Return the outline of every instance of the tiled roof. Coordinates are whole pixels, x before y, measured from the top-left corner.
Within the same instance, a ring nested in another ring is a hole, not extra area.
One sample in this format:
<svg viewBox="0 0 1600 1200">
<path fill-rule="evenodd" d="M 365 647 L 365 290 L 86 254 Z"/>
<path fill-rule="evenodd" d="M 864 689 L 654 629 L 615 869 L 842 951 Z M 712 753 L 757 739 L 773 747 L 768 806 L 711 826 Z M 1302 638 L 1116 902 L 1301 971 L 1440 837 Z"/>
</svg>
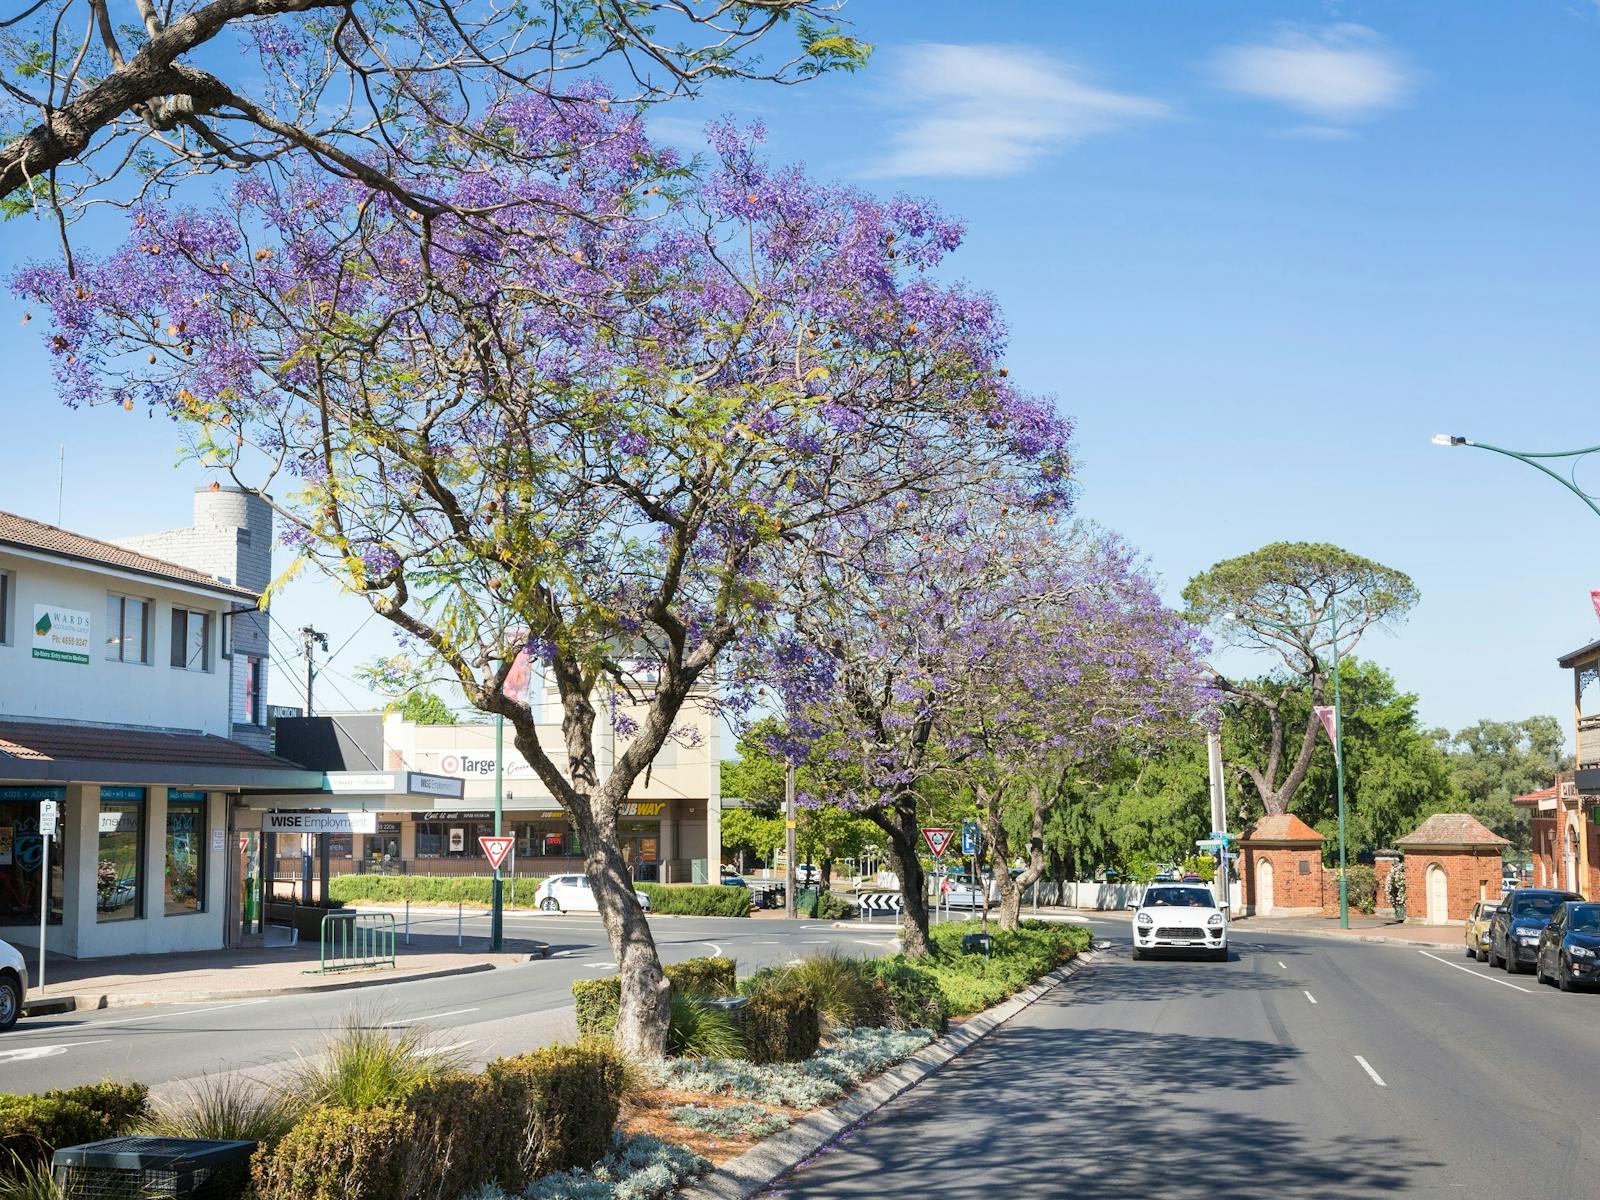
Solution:
<svg viewBox="0 0 1600 1200">
<path fill-rule="evenodd" d="M 0 777 L 8 759 L 41 763 L 61 760 L 241 768 L 259 770 L 302 770 L 296 763 L 214 735 L 168 733 L 92 726 L 0 721 Z"/>
<path fill-rule="evenodd" d="M 1535 806 L 1539 801 L 1556 798 L 1560 792 L 1557 784 L 1552 786 L 1527 793 L 1518 795 L 1513 798 L 1512 803 L 1517 806 L 1528 807 Z"/>
<path fill-rule="evenodd" d="M 221 582 L 206 573 L 7 512 L 0 511 L 0 546 L 9 545 L 71 559 L 120 569 L 151 577 L 205 587 L 214 591 L 253 601 L 258 598 L 254 592 Z"/>
<path fill-rule="evenodd" d="M 1454 813 L 1431 815 L 1413 832 L 1397 840 L 1396 846 L 1481 845 L 1501 846 L 1510 844 L 1507 839 L 1497 835 L 1469 814 Z"/>
<path fill-rule="evenodd" d="M 1325 837 L 1293 814 L 1277 814 L 1265 816 L 1257 821 L 1243 837 L 1244 841 L 1323 841 Z"/>
</svg>

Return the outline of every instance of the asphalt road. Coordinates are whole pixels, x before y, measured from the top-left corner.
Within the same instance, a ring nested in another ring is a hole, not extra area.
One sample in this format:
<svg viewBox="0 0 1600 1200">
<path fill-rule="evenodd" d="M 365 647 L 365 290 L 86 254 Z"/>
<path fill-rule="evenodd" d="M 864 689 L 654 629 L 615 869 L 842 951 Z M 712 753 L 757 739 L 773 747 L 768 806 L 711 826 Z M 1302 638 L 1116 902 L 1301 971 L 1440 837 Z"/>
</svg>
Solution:
<svg viewBox="0 0 1600 1200">
<path fill-rule="evenodd" d="M 1600 1195 L 1600 1071 L 1600 995 L 1569 994 L 1471 962 L 1463 953 L 1275 934 L 1240 923 L 1229 963 L 1130 959 L 1124 919 L 1094 924 L 1114 945 L 1095 963 L 766 1193 L 771 1198 L 1008 1197 L 1178 1198 L 1443 1196 L 1565 1200 Z"/>
<path fill-rule="evenodd" d="M 552 958 L 470 975 L 380 985 L 344 991 L 182 1005 L 112 1009 L 27 1019 L 0 1037 L 0 1092 L 32 1092 L 110 1078 L 139 1080 L 158 1088 L 212 1072 L 243 1071 L 268 1077 L 303 1055 L 314 1055 L 328 1033 L 354 1012 L 370 1023 L 427 1024 L 436 1044 L 477 1063 L 574 1035 L 570 986 L 575 979 L 599 977 L 616 972 L 598 917 L 507 914 L 506 936 L 548 942 Z M 895 946 L 889 927 L 837 929 L 821 922 L 665 917 L 651 924 L 663 960 L 672 962 L 719 952 L 738 959 L 741 973 L 833 947 L 860 957 L 890 952 Z M 429 916 L 431 931 L 456 925 L 454 914 Z M 486 920 L 467 919 L 467 935 L 487 936 Z"/>
</svg>

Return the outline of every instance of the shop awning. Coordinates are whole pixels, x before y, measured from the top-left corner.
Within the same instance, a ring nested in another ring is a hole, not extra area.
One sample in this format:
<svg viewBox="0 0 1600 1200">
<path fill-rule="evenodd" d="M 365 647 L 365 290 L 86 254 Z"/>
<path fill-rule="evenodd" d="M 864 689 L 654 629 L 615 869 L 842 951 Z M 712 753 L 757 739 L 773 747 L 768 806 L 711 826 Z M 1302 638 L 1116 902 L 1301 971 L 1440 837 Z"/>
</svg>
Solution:
<svg viewBox="0 0 1600 1200">
<path fill-rule="evenodd" d="M 0 782 L 106 783 L 237 790 L 280 789 L 322 789 L 324 772 L 306 770 L 297 764 L 219 736 L 135 730 L 89 725 L 0 721 Z"/>
</svg>

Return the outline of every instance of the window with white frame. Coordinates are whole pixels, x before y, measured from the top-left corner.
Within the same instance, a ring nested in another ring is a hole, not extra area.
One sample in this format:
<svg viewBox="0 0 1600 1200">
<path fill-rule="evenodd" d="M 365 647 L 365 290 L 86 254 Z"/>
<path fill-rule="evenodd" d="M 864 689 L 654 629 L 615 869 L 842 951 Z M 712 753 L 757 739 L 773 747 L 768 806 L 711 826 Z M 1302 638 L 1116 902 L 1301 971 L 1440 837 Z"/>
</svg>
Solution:
<svg viewBox="0 0 1600 1200">
<path fill-rule="evenodd" d="M 105 656 L 108 660 L 135 663 L 149 663 L 150 621 L 150 604 L 147 600 L 111 592 L 107 598 L 107 622 L 105 638 Z"/>
<path fill-rule="evenodd" d="M 211 652 L 212 613 L 175 607 L 172 611 L 171 624 L 171 664 L 172 668 L 196 671 L 208 671 L 212 669 Z"/>
</svg>

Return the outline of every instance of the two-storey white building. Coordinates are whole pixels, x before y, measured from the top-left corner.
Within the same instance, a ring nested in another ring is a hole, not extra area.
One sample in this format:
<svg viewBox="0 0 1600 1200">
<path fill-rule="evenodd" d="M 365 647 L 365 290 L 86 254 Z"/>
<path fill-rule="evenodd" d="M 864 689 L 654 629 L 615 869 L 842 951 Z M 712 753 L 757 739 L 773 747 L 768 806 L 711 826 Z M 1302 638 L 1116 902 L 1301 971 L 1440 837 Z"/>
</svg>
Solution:
<svg viewBox="0 0 1600 1200">
<path fill-rule="evenodd" d="M 236 838 L 230 813 L 241 795 L 254 791 L 322 790 L 323 777 L 265 752 L 266 635 L 255 610 L 270 558 L 270 514 L 261 501 L 217 489 L 197 494 L 195 528 L 118 545 L 0 511 L 0 938 L 36 946 L 41 903 L 48 897 L 49 950 L 79 957 L 219 948 L 232 942 L 239 926 L 253 846 Z M 58 804 L 62 816 L 50 853 L 50 880 L 41 880 L 41 802 Z"/>
</svg>

